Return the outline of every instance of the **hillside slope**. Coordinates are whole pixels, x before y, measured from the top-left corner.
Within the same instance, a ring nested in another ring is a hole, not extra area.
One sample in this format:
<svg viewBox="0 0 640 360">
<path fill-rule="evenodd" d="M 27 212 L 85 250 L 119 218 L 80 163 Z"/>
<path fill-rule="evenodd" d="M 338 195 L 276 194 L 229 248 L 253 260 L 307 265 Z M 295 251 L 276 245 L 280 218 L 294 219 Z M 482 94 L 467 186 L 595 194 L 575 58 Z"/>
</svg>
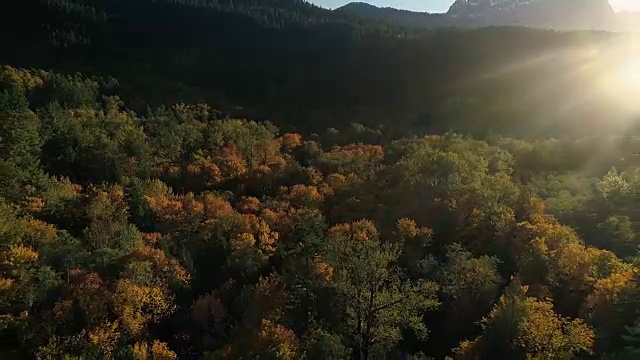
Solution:
<svg viewBox="0 0 640 360">
<path fill-rule="evenodd" d="M 31 10 L 9 16 L 2 14 L 19 32 L 2 32 L 0 60 L 14 65 L 44 67 L 72 73 L 79 70 L 98 75 L 113 76 L 121 82 L 118 91 L 135 110 L 142 111 L 157 104 L 206 100 L 225 110 L 310 131 L 357 122 L 374 126 L 386 126 L 401 132 L 420 129 L 440 132 L 450 130 L 509 133 L 552 133 L 560 131 L 591 131 L 620 118 L 628 119 L 630 114 L 611 98 L 602 95 L 592 78 L 622 60 L 614 56 L 625 37 L 606 33 L 566 33 L 518 28 L 451 29 L 413 30 L 373 21 L 357 20 L 347 15 L 314 7 L 303 1 L 285 0 L 269 2 L 255 0 L 225 1 L 156 1 L 145 0 L 83 1 L 29 0 Z M 590 73 L 574 71 L 588 64 Z"/>
</svg>

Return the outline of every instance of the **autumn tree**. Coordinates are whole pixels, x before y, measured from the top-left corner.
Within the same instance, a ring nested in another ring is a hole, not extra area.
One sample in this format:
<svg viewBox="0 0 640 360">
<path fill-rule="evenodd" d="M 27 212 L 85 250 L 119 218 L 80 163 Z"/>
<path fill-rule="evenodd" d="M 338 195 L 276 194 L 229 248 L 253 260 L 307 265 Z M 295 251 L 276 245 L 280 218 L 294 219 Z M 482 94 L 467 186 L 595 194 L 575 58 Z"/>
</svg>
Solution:
<svg viewBox="0 0 640 360">
<path fill-rule="evenodd" d="M 40 119 L 28 108 L 28 104 L 20 87 L 13 85 L 7 88 L 0 87 L 0 140 L 0 189 L 0 196 L 6 197 L 12 200 L 19 200 L 23 186 L 40 182 L 39 154 L 42 143 L 42 138 L 40 134 Z"/>
<path fill-rule="evenodd" d="M 345 325 L 345 332 L 350 335 L 350 341 L 358 359 L 367 359 L 388 350 L 401 339 L 401 329 L 410 328 L 420 337 L 426 337 L 428 331 L 421 317 L 426 311 L 434 309 L 438 304 L 436 297 L 437 285 L 426 281 L 412 282 L 405 278 L 396 263 L 401 253 L 397 246 L 380 239 L 377 230 L 372 222 L 364 220 L 352 223 L 338 225 L 330 229 L 329 238 L 331 249 L 330 259 L 334 269 L 335 287 L 343 303 L 346 320 Z"/>
<path fill-rule="evenodd" d="M 580 319 L 569 319 L 555 313 L 553 309 L 553 304 L 548 301 L 543 301 L 527 296 L 527 288 L 516 279 L 506 288 L 504 293 L 489 315 L 482 322 L 484 330 L 481 336 L 472 341 L 465 341 L 458 347 L 456 358 L 463 359 L 498 358 L 521 359 L 570 359 L 591 354 L 594 341 L 594 331 Z"/>
<path fill-rule="evenodd" d="M 478 321 L 492 306 L 499 294 L 499 290 L 502 280 L 497 268 L 499 262 L 498 258 L 486 256 L 475 258 L 467 251 L 458 244 L 448 246 L 445 263 L 437 265 L 436 277 L 441 287 L 443 302 L 443 308 L 446 313 L 445 327 L 453 334 L 472 333 L 473 328 L 472 324 Z"/>
</svg>

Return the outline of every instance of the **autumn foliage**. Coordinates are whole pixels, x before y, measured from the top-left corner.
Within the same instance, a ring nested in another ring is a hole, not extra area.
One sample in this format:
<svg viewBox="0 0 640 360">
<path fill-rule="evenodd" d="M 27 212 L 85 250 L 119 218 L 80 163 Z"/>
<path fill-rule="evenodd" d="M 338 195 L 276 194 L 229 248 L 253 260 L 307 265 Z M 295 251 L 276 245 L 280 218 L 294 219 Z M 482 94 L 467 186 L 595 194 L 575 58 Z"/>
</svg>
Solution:
<svg viewBox="0 0 640 360">
<path fill-rule="evenodd" d="M 601 171 L 590 174 L 571 165 L 577 143 L 567 140 L 527 142 L 508 138 L 478 140 L 451 134 L 382 141 L 383 132 L 354 125 L 343 133 L 333 129 L 325 135 L 283 133 L 267 122 L 219 118 L 216 110 L 205 104 L 181 104 L 149 110 L 144 116 L 127 109 L 119 98 L 99 96 L 102 84 L 82 77 L 4 67 L 0 73 L 0 142 L 10 138 L 12 151 L 0 150 L 0 358 L 173 360 L 178 359 L 421 359 L 426 357 L 464 359 L 565 359 L 612 358 L 627 349 L 637 315 L 640 178 L 639 164 L 608 170 L 617 163 L 611 159 Z M 610 147 L 634 149 L 628 138 Z"/>
</svg>

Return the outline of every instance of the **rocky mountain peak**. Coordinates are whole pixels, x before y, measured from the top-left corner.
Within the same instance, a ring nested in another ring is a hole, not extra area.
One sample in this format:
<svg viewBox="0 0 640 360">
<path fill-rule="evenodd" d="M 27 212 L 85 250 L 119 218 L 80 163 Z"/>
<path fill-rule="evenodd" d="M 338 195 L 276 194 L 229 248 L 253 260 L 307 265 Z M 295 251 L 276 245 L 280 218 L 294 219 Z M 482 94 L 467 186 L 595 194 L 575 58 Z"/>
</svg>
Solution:
<svg viewBox="0 0 640 360">
<path fill-rule="evenodd" d="M 446 14 L 452 18 L 471 19 L 479 20 L 483 19 L 500 24 L 517 24 L 528 25 L 555 24 L 559 22 L 565 22 L 568 27 L 578 26 L 583 27 L 598 27 L 607 23 L 615 13 L 607 0 L 456 0 Z"/>
</svg>

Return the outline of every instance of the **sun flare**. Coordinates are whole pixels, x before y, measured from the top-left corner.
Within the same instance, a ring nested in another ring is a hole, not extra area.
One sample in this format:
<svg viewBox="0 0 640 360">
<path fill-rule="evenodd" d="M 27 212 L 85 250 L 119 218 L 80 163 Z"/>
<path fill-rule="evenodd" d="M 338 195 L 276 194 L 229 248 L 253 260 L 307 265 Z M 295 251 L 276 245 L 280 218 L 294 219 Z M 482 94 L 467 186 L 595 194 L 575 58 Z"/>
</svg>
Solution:
<svg viewBox="0 0 640 360">
<path fill-rule="evenodd" d="M 629 115 L 638 116 L 640 113 L 640 43 L 636 37 L 625 37 L 616 43 L 612 43 L 608 48 L 597 53 L 593 58 L 590 76 L 586 78 L 587 84 L 590 80 L 594 84 L 601 84 L 597 87 L 602 91 L 596 97 L 602 100 L 616 105 L 619 110 L 628 111 Z"/>
<path fill-rule="evenodd" d="M 622 62 L 617 70 L 619 80 L 623 86 L 623 90 L 633 91 L 633 94 L 625 94 L 628 95 L 640 97 L 640 58 L 630 58 L 632 59 L 627 59 Z"/>
</svg>

